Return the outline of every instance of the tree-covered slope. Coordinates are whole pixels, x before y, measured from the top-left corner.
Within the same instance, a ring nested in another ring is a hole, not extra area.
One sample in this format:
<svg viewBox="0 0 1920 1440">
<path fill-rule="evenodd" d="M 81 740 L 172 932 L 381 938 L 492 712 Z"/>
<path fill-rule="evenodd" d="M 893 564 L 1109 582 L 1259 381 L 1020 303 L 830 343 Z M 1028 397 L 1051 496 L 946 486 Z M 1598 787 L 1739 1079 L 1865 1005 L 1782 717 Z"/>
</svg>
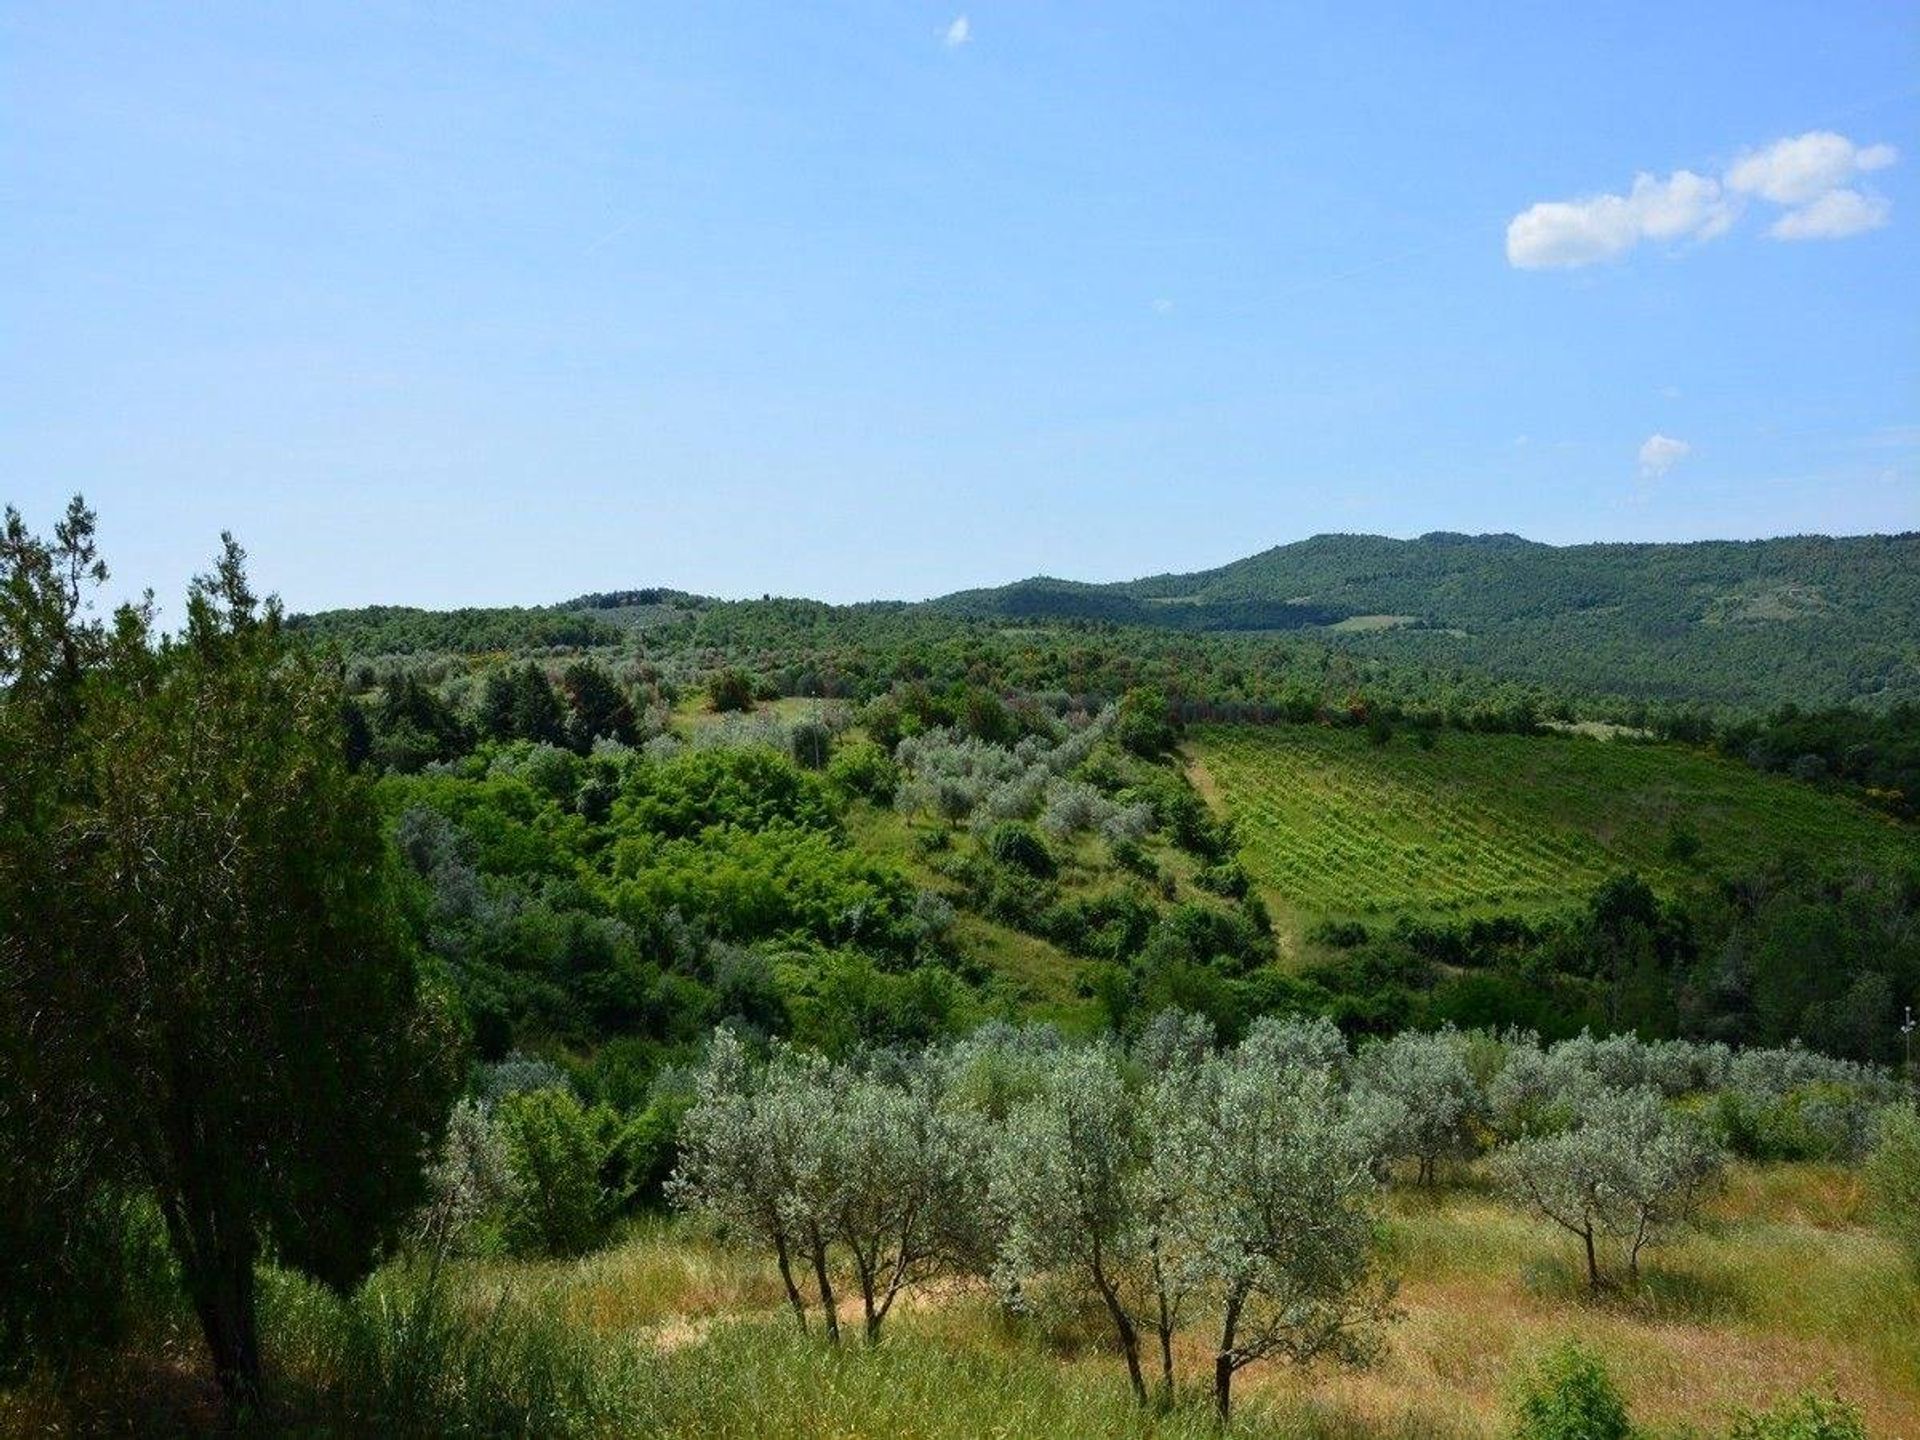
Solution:
<svg viewBox="0 0 1920 1440">
<path fill-rule="evenodd" d="M 1271 549 L 1214 570 L 1102 586 L 1039 578 L 996 589 L 962 592 L 930 603 L 952 613 L 1018 618 L 1080 616 L 1188 630 L 1316 629 L 1356 651 L 1482 669 L 1538 683 L 1639 698 L 1691 699 L 1742 706 L 1849 703 L 1882 705 L 1920 697 L 1920 534 L 1834 538 L 1813 536 L 1746 542 L 1548 546 L 1513 536 L 1434 533 L 1409 542 L 1374 536 L 1326 535 Z"/>
</svg>

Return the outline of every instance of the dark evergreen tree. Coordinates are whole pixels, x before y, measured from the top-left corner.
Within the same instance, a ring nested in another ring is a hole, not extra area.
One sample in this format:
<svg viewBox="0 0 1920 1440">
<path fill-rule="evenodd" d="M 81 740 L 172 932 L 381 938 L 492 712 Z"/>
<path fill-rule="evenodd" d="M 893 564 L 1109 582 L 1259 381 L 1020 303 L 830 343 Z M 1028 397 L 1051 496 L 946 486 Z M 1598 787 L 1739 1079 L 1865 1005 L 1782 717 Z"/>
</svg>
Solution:
<svg viewBox="0 0 1920 1440">
<path fill-rule="evenodd" d="M 31 538 L 11 512 L 0 567 L 0 667 L 8 681 L 0 730 L 7 790 L 0 851 L 0 1097 L 30 1096 L 34 1109 L 71 1127 L 63 1168 L 30 1148 L 8 1164 L 8 1207 L 46 1215 L 69 1206 L 76 1172 L 99 1194 L 110 1181 L 141 1186 L 154 1198 L 224 1395 L 238 1407 L 258 1396 L 261 1371 L 253 1267 L 268 1255 L 337 1289 L 357 1283 L 423 1193 L 422 1164 L 443 1122 L 454 1081 L 449 1030 L 425 994 L 394 890 L 392 858 L 368 787 L 347 769 L 338 681 L 284 639 L 277 602 L 258 603 L 230 538 L 213 574 L 195 581 L 179 639 L 154 637 L 145 611 L 123 608 L 110 631 L 83 618 L 83 580 L 103 574 L 92 557 L 92 517 L 77 505 L 51 546 Z"/>
<path fill-rule="evenodd" d="M 637 741 L 637 728 L 631 703 L 614 679 L 601 667 L 588 661 L 577 661 L 565 671 L 562 681 L 569 709 L 568 730 L 574 748 L 584 753 L 590 749 L 594 740 L 606 737 L 630 746 Z"/>
</svg>

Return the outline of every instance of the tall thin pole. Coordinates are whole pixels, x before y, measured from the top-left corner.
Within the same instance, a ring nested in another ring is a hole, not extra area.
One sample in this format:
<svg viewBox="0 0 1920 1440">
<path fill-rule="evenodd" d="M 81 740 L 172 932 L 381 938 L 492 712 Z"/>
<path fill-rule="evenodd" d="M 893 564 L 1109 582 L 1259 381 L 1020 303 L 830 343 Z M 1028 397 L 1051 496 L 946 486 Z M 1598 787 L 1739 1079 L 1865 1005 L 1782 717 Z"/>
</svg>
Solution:
<svg viewBox="0 0 1920 1440">
<path fill-rule="evenodd" d="M 1914 1034 L 1917 1027 L 1912 1006 L 1908 1004 L 1905 1008 L 1904 1020 L 1900 1028 L 1903 1037 L 1905 1054 L 1905 1071 L 1910 1087 L 1920 1094 L 1920 1076 L 1915 1073 L 1913 1055 Z"/>
</svg>

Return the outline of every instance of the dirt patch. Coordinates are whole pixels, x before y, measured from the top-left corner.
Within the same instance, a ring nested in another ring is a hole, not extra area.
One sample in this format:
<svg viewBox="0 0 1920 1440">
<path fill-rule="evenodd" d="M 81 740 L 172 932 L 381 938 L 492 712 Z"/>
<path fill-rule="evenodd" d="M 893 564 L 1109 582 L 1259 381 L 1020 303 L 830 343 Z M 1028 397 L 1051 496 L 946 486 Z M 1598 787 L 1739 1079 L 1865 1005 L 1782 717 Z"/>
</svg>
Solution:
<svg viewBox="0 0 1920 1440">
<path fill-rule="evenodd" d="M 1186 778 L 1217 818 L 1225 818 L 1226 805 L 1216 782 L 1202 760 L 1190 750 L 1182 748 L 1179 752 Z"/>
</svg>

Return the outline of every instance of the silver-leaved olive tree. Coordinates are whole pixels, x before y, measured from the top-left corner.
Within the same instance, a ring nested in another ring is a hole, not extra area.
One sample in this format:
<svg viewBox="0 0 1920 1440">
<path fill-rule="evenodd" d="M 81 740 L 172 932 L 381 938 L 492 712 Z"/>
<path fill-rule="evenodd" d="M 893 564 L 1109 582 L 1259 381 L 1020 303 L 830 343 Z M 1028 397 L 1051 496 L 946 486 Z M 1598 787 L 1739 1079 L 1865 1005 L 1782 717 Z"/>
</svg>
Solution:
<svg viewBox="0 0 1920 1440">
<path fill-rule="evenodd" d="M 1630 1090 L 1603 1089 L 1589 1098 L 1576 1119 L 1565 1129 L 1525 1136 L 1494 1153 L 1495 1170 L 1508 1192 L 1581 1241 L 1589 1288 L 1597 1290 L 1607 1281 L 1601 1253 L 1610 1242 L 1617 1248 L 1630 1277 L 1637 1277 L 1641 1251 L 1691 1218 L 1703 1189 L 1720 1170 L 1724 1156 L 1700 1121 L 1671 1107 L 1653 1088 L 1640 1087 Z"/>
<path fill-rule="evenodd" d="M 810 1279 L 828 1336 L 839 1339 L 837 1289 L 850 1283 L 861 1299 L 865 1337 L 874 1344 L 901 1293 L 941 1275 L 979 1267 L 986 1249 L 984 1132 L 975 1112 L 944 1103 L 939 1069 L 927 1060 L 893 1058 L 865 1067 L 830 1064 L 819 1056 L 778 1044 L 764 1062 L 755 1060 L 735 1033 L 717 1031 L 697 1080 L 696 1101 L 682 1122 L 680 1163 L 669 1188 L 676 1204 L 714 1219 L 722 1230 L 771 1248 L 799 1325 L 806 1328 L 810 1308 L 795 1271 Z"/>
</svg>

